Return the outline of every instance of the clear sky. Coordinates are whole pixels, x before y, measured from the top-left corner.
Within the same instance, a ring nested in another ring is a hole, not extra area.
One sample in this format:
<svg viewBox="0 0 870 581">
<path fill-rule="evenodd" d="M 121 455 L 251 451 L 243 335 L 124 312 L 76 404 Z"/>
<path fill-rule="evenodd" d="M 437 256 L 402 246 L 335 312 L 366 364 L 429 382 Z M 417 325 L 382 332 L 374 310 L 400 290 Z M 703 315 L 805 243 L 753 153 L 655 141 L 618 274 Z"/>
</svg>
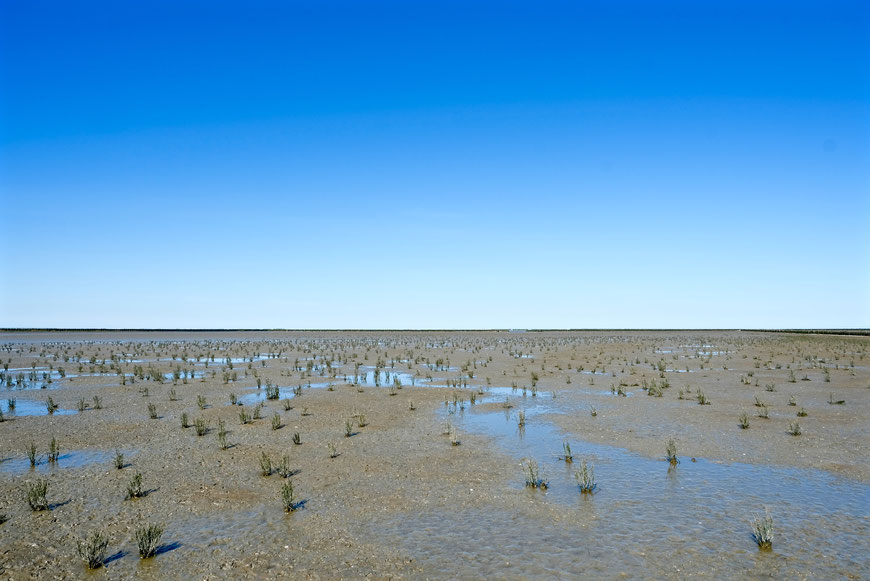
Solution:
<svg viewBox="0 0 870 581">
<path fill-rule="evenodd" d="M 870 6 L 867 2 L 818 1 L 630 2 L 318 1 L 304 2 L 47 2 L 0 0 L 0 327 L 223 327 L 311 328 L 870 327 Z"/>
</svg>

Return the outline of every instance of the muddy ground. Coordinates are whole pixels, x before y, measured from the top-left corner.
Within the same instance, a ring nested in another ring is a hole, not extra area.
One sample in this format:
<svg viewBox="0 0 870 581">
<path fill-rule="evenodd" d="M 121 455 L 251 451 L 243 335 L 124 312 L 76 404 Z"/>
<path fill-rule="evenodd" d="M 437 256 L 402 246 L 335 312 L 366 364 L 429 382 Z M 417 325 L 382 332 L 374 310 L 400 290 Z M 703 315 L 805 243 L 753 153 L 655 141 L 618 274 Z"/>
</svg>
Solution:
<svg viewBox="0 0 870 581">
<path fill-rule="evenodd" d="M 761 333 L 755 332 L 552 332 L 548 333 L 468 332 L 0 333 L 4 422 L 0 423 L 0 514 L 0 573 L 4 578 L 211 579 L 240 578 L 404 578 L 749 577 L 762 576 L 867 578 L 870 523 L 870 338 Z M 108 558 L 104 568 L 89 574 L 76 554 L 76 542 L 99 529 L 109 537 Z M 261 475 L 260 458 L 264 452 L 275 464 L 288 455 L 298 510 L 283 511 L 281 474 Z M 772 551 L 760 551 L 752 539 L 751 516 L 769 507 L 777 527 Z M 165 527 L 157 556 L 139 560 L 133 531 L 147 522 Z M 592 495 L 581 494 L 573 483 L 573 471 L 582 458 L 594 465 L 598 487 Z M 32 512 L 24 497 L 27 485 L 46 477 L 50 510 Z M 551 486 L 546 490 L 525 488 L 522 461 L 529 456 L 539 462 Z M 142 474 L 145 497 L 125 500 L 126 485 L 137 472 Z M 201 437 L 181 424 L 182 413 L 207 421 L 209 432 Z M 663 457 L 669 439 L 674 439 L 680 463 L 674 468 Z M 251 413 L 262 398 L 261 418 L 242 425 L 239 411 Z M 57 464 L 45 459 L 52 437 L 61 445 Z M 573 466 L 558 458 L 565 440 L 576 454 Z M 32 441 L 40 460 L 31 468 L 26 452 Z M 227 430 L 228 449 L 219 447 L 219 423 Z M 264 399 L 268 386 L 279 386 L 279 400 Z M 125 467 L 114 467 L 115 450 L 124 453 Z M 738 426 L 740 413 L 747 414 L 749 429 Z M 59 409 L 47 414 L 48 397 Z M 231 405 L 232 393 L 246 405 Z"/>
</svg>

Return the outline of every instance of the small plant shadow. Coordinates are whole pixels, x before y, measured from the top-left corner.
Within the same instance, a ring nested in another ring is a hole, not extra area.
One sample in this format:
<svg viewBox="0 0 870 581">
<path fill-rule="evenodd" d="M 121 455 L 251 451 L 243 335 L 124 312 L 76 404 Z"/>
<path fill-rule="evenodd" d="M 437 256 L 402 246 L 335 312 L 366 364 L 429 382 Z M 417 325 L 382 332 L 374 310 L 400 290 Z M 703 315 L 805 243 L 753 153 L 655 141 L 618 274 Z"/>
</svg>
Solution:
<svg viewBox="0 0 870 581">
<path fill-rule="evenodd" d="M 54 503 L 50 503 L 48 506 L 48 510 L 51 511 L 64 506 L 71 503 L 72 499 L 70 498 L 64 501 Z"/>
<path fill-rule="evenodd" d="M 155 551 L 155 556 L 170 552 L 183 546 L 182 542 L 175 542 L 160 545 Z"/>
<path fill-rule="evenodd" d="M 304 499 L 294 503 L 293 502 L 292 509 L 294 511 L 305 508 L 307 504 L 308 500 Z"/>
<path fill-rule="evenodd" d="M 111 562 L 118 560 L 122 558 L 128 554 L 128 552 L 121 550 L 105 558 L 103 562 L 104 565 L 108 564 Z"/>
</svg>

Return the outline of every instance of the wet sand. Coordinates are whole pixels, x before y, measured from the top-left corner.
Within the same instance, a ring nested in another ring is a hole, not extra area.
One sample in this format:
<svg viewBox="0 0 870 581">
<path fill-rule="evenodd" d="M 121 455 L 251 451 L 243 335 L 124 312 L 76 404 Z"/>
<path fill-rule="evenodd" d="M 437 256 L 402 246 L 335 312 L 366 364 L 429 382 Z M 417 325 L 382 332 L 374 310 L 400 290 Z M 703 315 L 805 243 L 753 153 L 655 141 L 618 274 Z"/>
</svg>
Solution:
<svg viewBox="0 0 870 581">
<path fill-rule="evenodd" d="M 109 535 L 109 562 L 94 575 L 107 578 L 393 578 L 762 577 L 870 577 L 866 547 L 870 524 L 870 367 L 869 338 L 736 332 L 586 332 L 582 333 L 432 332 L 199 332 L 59 333 L 0 334 L 4 420 L 0 425 L 0 511 L 10 519 L 1 526 L 0 570 L 6 578 L 77 578 L 86 572 L 75 552 L 75 542 L 98 528 Z M 261 476 L 259 459 L 264 451 L 275 463 L 288 454 L 301 507 L 290 514 L 281 509 L 281 475 Z M 156 558 L 139 560 L 133 538 L 135 528 L 146 522 L 164 525 L 163 545 Z M 776 524 L 773 550 L 760 552 L 752 539 L 750 520 L 768 506 Z M 50 511 L 32 512 L 23 497 L 26 483 L 48 477 Z M 580 458 L 594 464 L 598 488 L 593 495 L 580 494 L 572 480 Z M 525 488 L 521 461 L 536 458 L 551 484 L 546 491 Z M 243 425 L 230 394 L 244 401 L 247 413 L 262 399 L 262 419 Z M 125 484 L 140 471 L 148 495 L 125 501 Z M 208 421 L 210 432 L 201 437 L 181 425 L 181 413 Z M 55 466 L 44 459 L 52 436 L 60 442 L 61 458 Z M 675 468 L 664 461 L 665 446 L 672 437 L 681 461 Z M 43 460 L 32 469 L 24 453 L 33 441 Z M 567 439 L 577 459 L 570 466 L 558 458 Z M 225 422 L 231 448 L 218 447 L 218 422 Z M 112 465 L 116 448 L 129 463 L 120 471 Z M 279 386 L 280 400 L 265 400 L 268 385 Z M 767 405 L 769 419 L 760 419 L 756 396 Z M 48 416 L 44 402 L 50 396 L 60 411 Z M 447 422 L 455 427 L 458 446 L 445 434 Z M 749 416 L 749 429 L 737 426 L 741 411 Z M 801 435 L 787 433 L 793 421 L 800 423 Z M 14 417 L 7 411 L 9 398 L 17 400 Z M 272 415 L 280 416 L 282 428 L 272 430 Z M 517 426 L 520 411 L 526 413 L 526 428 Z M 149 418 L 148 403 L 155 405 L 158 419 Z M 352 437 L 345 436 L 346 421 L 352 418 Z M 327 444 L 334 442 L 338 455 L 331 459 Z M 698 404 L 699 388 L 711 404 Z M 102 409 L 93 409 L 93 396 L 102 399 Z"/>
</svg>

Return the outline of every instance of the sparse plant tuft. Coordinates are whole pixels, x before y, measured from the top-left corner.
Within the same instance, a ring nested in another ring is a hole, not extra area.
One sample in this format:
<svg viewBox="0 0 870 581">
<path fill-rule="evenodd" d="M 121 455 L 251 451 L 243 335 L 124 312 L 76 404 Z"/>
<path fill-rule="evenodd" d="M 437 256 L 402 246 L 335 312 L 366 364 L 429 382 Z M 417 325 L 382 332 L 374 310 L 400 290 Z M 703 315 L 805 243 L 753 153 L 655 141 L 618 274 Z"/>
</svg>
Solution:
<svg viewBox="0 0 870 581">
<path fill-rule="evenodd" d="M 765 513 L 763 517 L 759 517 L 757 514 L 753 516 L 752 526 L 753 532 L 753 537 L 760 549 L 770 549 L 773 541 L 773 520 L 770 514 L 769 509 L 765 508 Z"/>
<path fill-rule="evenodd" d="M 164 528 L 158 525 L 148 525 L 137 528 L 135 535 L 139 556 L 143 559 L 152 557 L 156 554 Z"/>
<path fill-rule="evenodd" d="M 100 531 L 94 531 L 86 540 L 77 542 L 77 554 L 84 562 L 88 569 L 97 569 L 103 566 L 108 545 L 108 538 Z"/>
<path fill-rule="evenodd" d="M 46 498 L 48 486 L 48 479 L 38 479 L 35 481 L 27 484 L 26 494 L 26 498 L 32 511 L 44 511 L 49 509 L 49 505 Z"/>
<path fill-rule="evenodd" d="M 597 486 L 595 482 L 594 473 L 594 468 L 591 463 L 587 465 L 586 459 L 581 461 L 580 468 L 574 472 L 574 476 L 581 493 L 587 494 L 592 493 Z"/>
</svg>

